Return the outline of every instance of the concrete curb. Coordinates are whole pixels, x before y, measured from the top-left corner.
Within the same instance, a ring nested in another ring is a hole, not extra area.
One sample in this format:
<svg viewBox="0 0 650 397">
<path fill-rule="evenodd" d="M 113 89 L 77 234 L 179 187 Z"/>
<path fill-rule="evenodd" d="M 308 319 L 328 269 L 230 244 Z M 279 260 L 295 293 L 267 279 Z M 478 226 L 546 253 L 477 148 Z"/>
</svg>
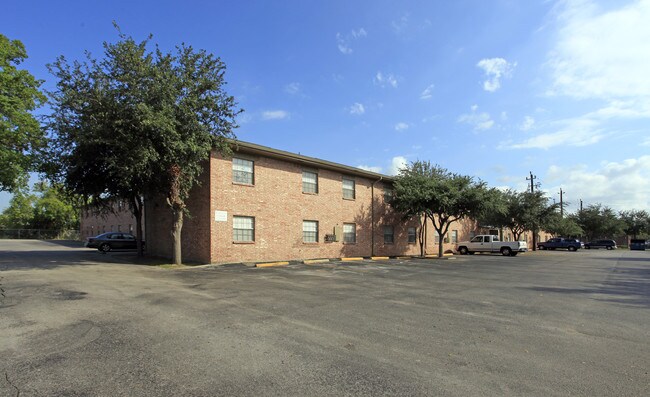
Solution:
<svg viewBox="0 0 650 397">
<path fill-rule="evenodd" d="M 331 261 L 328 259 L 313 259 L 311 260 L 304 260 L 303 263 L 306 264 L 317 264 L 324 263 L 328 263 Z"/>
<path fill-rule="evenodd" d="M 256 262 L 255 267 L 260 268 L 273 267 L 288 266 L 290 262 L 286 261 L 282 261 L 280 262 L 275 262 L 261 263 L 257 263 Z"/>
</svg>

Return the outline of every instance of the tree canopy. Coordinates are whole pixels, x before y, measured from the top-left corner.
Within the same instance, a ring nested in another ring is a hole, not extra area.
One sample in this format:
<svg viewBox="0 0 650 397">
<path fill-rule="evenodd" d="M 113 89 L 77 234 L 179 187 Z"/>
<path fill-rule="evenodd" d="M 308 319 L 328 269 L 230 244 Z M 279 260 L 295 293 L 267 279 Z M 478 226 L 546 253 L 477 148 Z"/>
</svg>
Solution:
<svg viewBox="0 0 650 397">
<path fill-rule="evenodd" d="M 89 202 L 97 206 L 111 199 L 122 199 L 128 201 L 136 220 L 138 240 L 141 240 L 142 197 L 165 197 L 174 216 L 173 237 L 174 263 L 181 263 L 181 229 L 189 192 L 197 183 L 212 149 L 228 151 L 227 138 L 234 138 L 235 118 L 238 113 L 235 100 L 224 91 L 226 64 L 211 54 L 183 44 L 168 54 L 157 47 L 150 51 L 150 39 L 139 42 L 120 33 L 117 43 L 104 43 L 104 57 L 96 60 L 88 53 L 85 61 L 68 62 L 63 56 L 48 68 L 58 78 L 57 89 L 51 93 L 53 111 L 48 124 L 54 144 L 49 154 L 50 174 L 73 192 L 89 198 Z"/>
<path fill-rule="evenodd" d="M 29 171 L 35 170 L 37 157 L 35 152 L 45 144 L 44 136 L 39 123 L 31 113 L 45 101 L 46 97 L 39 90 L 42 82 L 34 78 L 29 72 L 18 67 L 27 57 L 27 53 L 23 44 L 17 40 L 11 40 L 0 33 L 0 191 L 14 192 L 25 185 L 26 176 Z"/>
<path fill-rule="evenodd" d="M 493 195 L 495 191 L 487 188 L 484 182 L 476 181 L 471 177 L 453 173 L 443 168 L 426 161 L 415 161 L 401 170 L 394 184 L 394 196 L 391 203 L 396 210 L 406 215 L 417 216 L 424 214 L 429 218 L 442 241 L 452 223 L 458 220 L 468 217 L 476 219 L 492 208 L 494 204 Z M 439 244 L 439 256 L 443 256 L 443 246 Z"/>
<path fill-rule="evenodd" d="M 637 238 L 640 234 L 641 235 L 647 234 L 650 230 L 650 215 L 647 211 L 643 210 L 630 210 L 626 211 L 622 211 L 619 213 L 620 219 L 623 223 L 624 232 L 633 238 Z"/>
<path fill-rule="evenodd" d="M 17 229 L 73 230 L 79 227 L 79 208 L 77 198 L 69 196 L 58 186 L 51 185 L 46 182 L 38 182 L 32 191 L 25 188 L 19 190 L 14 193 L 7 208 L 0 215 L 0 228 Z"/>
<path fill-rule="evenodd" d="M 608 207 L 600 204 L 592 204 L 570 216 L 582 229 L 588 241 L 598 238 L 611 238 L 620 234 L 623 230 L 624 226 L 623 222 L 619 219 L 615 211 Z"/>
</svg>

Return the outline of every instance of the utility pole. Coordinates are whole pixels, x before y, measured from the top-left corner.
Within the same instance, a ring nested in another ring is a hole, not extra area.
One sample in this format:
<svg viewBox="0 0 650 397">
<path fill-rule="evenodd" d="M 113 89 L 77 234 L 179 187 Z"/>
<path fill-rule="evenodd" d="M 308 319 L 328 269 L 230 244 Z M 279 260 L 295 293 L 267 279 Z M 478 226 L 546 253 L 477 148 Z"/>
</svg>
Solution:
<svg viewBox="0 0 650 397">
<path fill-rule="evenodd" d="M 561 187 L 560 189 L 560 210 L 561 218 L 563 218 L 563 191 Z"/>
<path fill-rule="evenodd" d="M 526 180 L 530 180 L 530 185 L 531 193 L 535 192 L 534 191 L 534 179 L 538 178 L 532 174 L 532 170 L 530 173 L 530 178 L 528 177 L 526 177 Z"/>
<path fill-rule="evenodd" d="M 533 251 L 536 251 L 537 248 L 536 245 L 537 240 L 536 235 L 536 228 L 534 224 L 533 223 L 532 237 Z M 530 171 L 530 177 L 527 177 L 526 180 L 530 180 L 530 184 L 531 194 L 534 193 L 534 181 L 537 177 L 532 174 L 532 171 Z"/>
</svg>

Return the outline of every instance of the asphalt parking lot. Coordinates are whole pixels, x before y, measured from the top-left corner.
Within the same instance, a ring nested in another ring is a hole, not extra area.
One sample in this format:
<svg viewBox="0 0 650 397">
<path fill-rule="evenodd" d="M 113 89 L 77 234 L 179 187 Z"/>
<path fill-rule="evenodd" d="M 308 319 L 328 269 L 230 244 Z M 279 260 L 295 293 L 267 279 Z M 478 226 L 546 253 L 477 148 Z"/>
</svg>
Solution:
<svg viewBox="0 0 650 397">
<path fill-rule="evenodd" d="M 567 396 L 646 396 L 650 386 L 650 252 L 593 250 L 576 252 L 544 251 L 509 257 L 486 255 L 461 256 L 450 260 L 427 259 L 320 263 L 265 269 L 231 266 L 168 270 L 130 263 L 118 254 L 108 256 L 67 243 L 0 240 L 0 396 L 133 396 L 304 395 Z"/>
</svg>

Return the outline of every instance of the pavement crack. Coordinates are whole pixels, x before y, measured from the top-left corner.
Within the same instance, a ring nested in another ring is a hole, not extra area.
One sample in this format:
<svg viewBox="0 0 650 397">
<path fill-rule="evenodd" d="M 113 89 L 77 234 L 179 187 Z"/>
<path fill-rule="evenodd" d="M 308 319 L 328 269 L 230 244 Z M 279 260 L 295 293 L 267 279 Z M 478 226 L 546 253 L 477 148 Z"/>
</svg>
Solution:
<svg viewBox="0 0 650 397">
<path fill-rule="evenodd" d="M 20 397 L 20 389 L 9 379 L 8 372 L 5 371 L 5 378 L 8 384 L 16 390 L 16 394 L 15 397 Z"/>
</svg>

